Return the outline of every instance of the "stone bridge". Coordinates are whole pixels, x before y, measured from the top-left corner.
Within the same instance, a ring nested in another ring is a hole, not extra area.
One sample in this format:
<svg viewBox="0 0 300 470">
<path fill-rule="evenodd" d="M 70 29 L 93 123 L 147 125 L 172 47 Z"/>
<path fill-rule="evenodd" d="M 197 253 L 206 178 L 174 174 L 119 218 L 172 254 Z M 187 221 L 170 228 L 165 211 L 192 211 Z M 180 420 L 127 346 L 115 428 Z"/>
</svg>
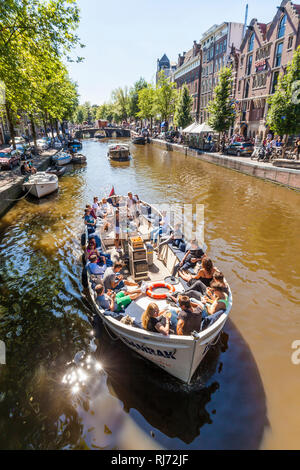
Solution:
<svg viewBox="0 0 300 470">
<path fill-rule="evenodd" d="M 101 129 L 97 128 L 87 128 L 75 131 L 74 138 L 79 139 L 81 139 L 88 136 L 91 138 L 102 138 L 106 137 L 110 138 L 119 137 L 130 137 L 130 130 L 121 128 L 106 127 Z"/>
</svg>

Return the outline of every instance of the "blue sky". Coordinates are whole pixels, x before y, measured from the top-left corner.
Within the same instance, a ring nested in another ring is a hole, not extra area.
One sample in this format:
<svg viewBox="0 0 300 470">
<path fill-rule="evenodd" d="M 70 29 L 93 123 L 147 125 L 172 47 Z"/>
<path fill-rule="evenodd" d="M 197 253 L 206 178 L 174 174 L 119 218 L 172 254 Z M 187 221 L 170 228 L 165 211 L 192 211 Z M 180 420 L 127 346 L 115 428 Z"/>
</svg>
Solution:
<svg viewBox="0 0 300 470">
<path fill-rule="evenodd" d="M 244 22 L 246 0 L 138 0 L 77 0 L 81 11 L 81 22 L 78 34 L 86 47 L 77 52 L 85 57 L 84 63 L 69 65 L 70 76 L 79 84 L 80 102 L 89 101 L 93 104 L 101 104 L 110 99 L 111 90 L 119 86 L 130 86 L 142 76 L 148 81 L 154 81 L 157 59 L 166 53 L 171 61 L 177 61 L 178 54 L 191 48 L 194 40 L 199 41 L 203 33 L 214 24 L 219 24 L 226 21 Z M 248 0 L 249 10 L 248 25 L 252 18 L 256 18 L 262 22 L 270 22 L 281 2 L 280 0 Z"/>
</svg>

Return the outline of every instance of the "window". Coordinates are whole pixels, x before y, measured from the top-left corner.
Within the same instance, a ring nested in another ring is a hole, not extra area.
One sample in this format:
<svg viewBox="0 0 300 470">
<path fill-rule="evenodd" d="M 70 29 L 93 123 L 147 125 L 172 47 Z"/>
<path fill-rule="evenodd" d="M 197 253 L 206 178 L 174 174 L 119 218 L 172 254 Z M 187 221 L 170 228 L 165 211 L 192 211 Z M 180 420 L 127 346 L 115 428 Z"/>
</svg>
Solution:
<svg viewBox="0 0 300 470">
<path fill-rule="evenodd" d="M 240 93 L 241 87 L 241 80 L 239 80 L 238 85 L 238 90 Z"/>
<path fill-rule="evenodd" d="M 247 75 L 250 75 L 251 73 L 252 63 L 253 57 L 251 54 L 248 58 L 247 69 Z"/>
<path fill-rule="evenodd" d="M 249 78 L 246 82 L 245 91 L 244 98 L 247 98 L 249 94 L 250 85 L 250 81 Z"/>
<path fill-rule="evenodd" d="M 249 52 L 253 51 L 254 43 L 254 33 L 252 33 L 249 39 L 248 48 L 248 52 Z"/>
<path fill-rule="evenodd" d="M 275 62 L 274 67 L 279 67 L 281 64 L 282 51 L 283 47 L 283 43 L 280 43 L 277 45 L 275 57 Z"/>
<path fill-rule="evenodd" d="M 287 49 L 291 49 L 293 44 L 293 36 L 290 36 L 288 39 L 288 45 Z"/>
<path fill-rule="evenodd" d="M 281 18 L 278 29 L 278 33 L 277 38 L 279 38 L 283 37 L 285 33 L 286 23 L 286 15 L 285 15 Z"/>
<path fill-rule="evenodd" d="M 278 82 L 279 72 L 277 71 L 275 72 L 274 72 L 273 76 L 272 87 L 271 94 L 274 94 L 276 89 L 276 86 Z"/>
<path fill-rule="evenodd" d="M 244 64 L 244 56 L 241 57 L 240 67 L 242 68 Z"/>
<path fill-rule="evenodd" d="M 219 44 L 217 44 L 216 47 L 216 54 L 220 53 L 219 52 Z"/>
</svg>

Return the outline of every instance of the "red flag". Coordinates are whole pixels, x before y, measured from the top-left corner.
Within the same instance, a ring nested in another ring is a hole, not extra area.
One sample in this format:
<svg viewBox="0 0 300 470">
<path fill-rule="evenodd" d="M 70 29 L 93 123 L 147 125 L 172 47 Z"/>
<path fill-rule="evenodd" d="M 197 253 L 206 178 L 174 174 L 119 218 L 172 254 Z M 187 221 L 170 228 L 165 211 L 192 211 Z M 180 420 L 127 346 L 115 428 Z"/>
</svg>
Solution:
<svg viewBox="0 0 300 470">
<path fill-rule="evenodd" d="M 113 185 L 111 192 L 110 191 L 109 197 L 116 195 L 115 194 L 114 186 Z"/>
</svg>

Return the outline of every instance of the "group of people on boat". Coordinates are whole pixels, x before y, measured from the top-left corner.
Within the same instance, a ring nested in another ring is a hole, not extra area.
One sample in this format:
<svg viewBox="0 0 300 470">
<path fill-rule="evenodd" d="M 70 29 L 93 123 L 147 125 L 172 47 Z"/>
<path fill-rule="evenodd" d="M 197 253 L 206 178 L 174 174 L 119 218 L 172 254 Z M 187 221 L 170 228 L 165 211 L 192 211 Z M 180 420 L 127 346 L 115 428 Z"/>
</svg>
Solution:
<svg viewBox="0 0 300 470">
<path fill-rule="evenodd" d="M 222 273 L 214 266 L 210 258 L 203 254 L 200 268 L 196 274 L 192 275 L 183 269 L 184 264 L 179 267 L 178 274 L 184 281 L 185 291 L 182 293 L 166 296 L 170 304 L 167 309 L 160 311 L 157 303 L 150 303 L 142 317 L 142 322 L 143 328 L 153 332 L 158 332 L 164 334 L 190 335 L 194 331 L 199 332 L 206 328 L 219 318 L 227 309 L 229 305 L 229 288 Z"/>
<path fill-rule="evenodd" d="M 176 224 L 174 229 L 170 231 L 170 223 L 168 214 L 162 210 L 157 226 L 150 232 L 150 237 L 160 260 L 163 245 L 170 244 L 185 252 L 181 261 L 176 264 L 172 273 L 172 277 L 178 276 L 184 292 L 167 296 L 168 306 L 161 311 L 157 303 L 151 302 L 143 313 L 140 326 L 149 331 L 166 335 L 172 334 L 183 335 L 190 335 L 193 331 L 200 332 L 219 318 L 229 305 L 229 288 L 222 273 L 215 267 L 212 261 L 207 255 L 204 248 L 199 246 L 196 240 L 186 244 L 181 228 L 181 224 Z M 137 283 L 124 278 L 121 272 L 124 266 L 122 261 L 111 261 L 111 254 L 101 251 L 101 239 L 96 233 L 96 227 L 99 222 L 104 231 L 108 230 L 113 222 L 111 217 L 114 217 L 115 243 L 116 252 L 120 250 L 120 239 L 119 212 L 121 208 L 120 199 L 112 197 L 100 199 L 94 197 L 92 205 L 87 205 L 85 209 L 84 222 L 87 228 L 88 240 L 85 252 L 86 271 L 89 273 L 97 305 L 107 313 L 126 314 L 126 309 L 131 303 L 147 292 L 147 282 Z M 124 200 L 128 219 L 135 222 L 137 228 L 141 222 L 142 204 L 138 196 L 129 192 Z"/>
</svg>

